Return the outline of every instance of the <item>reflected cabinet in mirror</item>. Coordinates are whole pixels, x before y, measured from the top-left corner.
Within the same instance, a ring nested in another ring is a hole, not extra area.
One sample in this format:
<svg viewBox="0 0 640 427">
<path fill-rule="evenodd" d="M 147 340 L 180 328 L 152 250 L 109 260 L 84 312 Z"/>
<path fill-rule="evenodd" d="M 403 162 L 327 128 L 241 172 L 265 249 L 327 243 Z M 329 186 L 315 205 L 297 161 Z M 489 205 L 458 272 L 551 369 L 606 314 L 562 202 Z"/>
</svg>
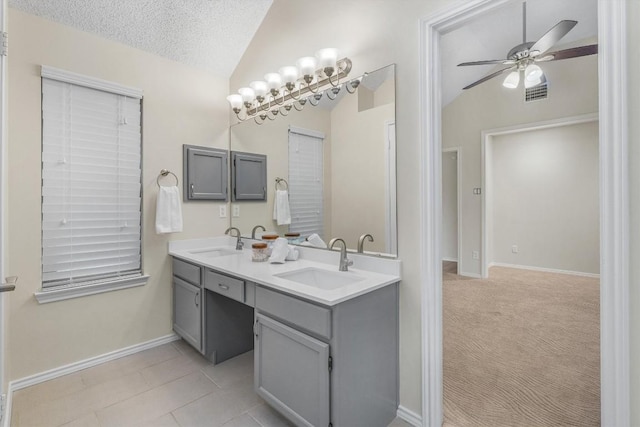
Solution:
<svg viewBox="0 0 640 427">
<path fill-rule="evenodd" d="M 253 227 L 260 225 L 283 236 L 288 232 L 300 233 L 302 240 L 315 232 L 327 243 L 336 237 L 344 239 L 349 249 L 357 250 L 360 236 L 370 233 L 374 240 L 364 239 L 364 253 L 397 255 L 395 127 L 395 66 L 391 65 L 364 75 L 356 93 L 350 94 L 343 88 L 334 100 L 329 99 L 325 93 L 317 106 L 307 104 L 302 111 L 290 110 L 287 116 L 278 116 L 259 125 L 251 119 L 230 127 L 230 151 L 264 155 L 267 159 L 267 201 L 237 201 L 233 203 L 231 225 L 240 229 L 243 236 L 251 237 Z M 286 211 L 287 200 L 290 214 Z"/>
</svg>

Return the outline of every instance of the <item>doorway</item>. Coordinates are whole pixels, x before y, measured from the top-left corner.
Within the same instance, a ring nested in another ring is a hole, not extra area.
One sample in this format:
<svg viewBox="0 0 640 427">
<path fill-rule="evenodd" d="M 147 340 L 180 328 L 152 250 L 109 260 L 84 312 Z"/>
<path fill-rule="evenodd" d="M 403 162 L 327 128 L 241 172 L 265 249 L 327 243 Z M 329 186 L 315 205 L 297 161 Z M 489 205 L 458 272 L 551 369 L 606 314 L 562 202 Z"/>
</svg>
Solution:
<svg viewBox="0 0 640 427">
<path fill-rule="evenodd" d="M 626 26 L 625 2 L 598 1 L 598 37 L 599 96 L 601 156 L 599 162 L 601 198 L 600 206 L 601 252 L 601 283 L 600 305 L 601 309 L 601 425 L 628 425 L 630 420 L 629 399 L 629 374 L 628 333 L 629 316 L 628 239 L 629 221 L 627 213 L 628 194 L 627 136 L 628 116 L 626 98 L 626 77 L 627 61 L 625 48 Z M 474 16 L 492 11 L 510 2 L 506 0 L 475 0 L 449 8 L 423 20 L 421 25 L 420 68 L 421 81 L 420 106 L 422 149 L 421 155 L 420 208 L 422 231 L 421 260 L 423 348 L 422 424 L 429 426 L 440 426 L 442 422 L 442 313 L 441 232 L 442 222 L 441 165 L 442 147 L 441 104 L 440 37 L 445 32 L 461 26 Z"/>
</svg>

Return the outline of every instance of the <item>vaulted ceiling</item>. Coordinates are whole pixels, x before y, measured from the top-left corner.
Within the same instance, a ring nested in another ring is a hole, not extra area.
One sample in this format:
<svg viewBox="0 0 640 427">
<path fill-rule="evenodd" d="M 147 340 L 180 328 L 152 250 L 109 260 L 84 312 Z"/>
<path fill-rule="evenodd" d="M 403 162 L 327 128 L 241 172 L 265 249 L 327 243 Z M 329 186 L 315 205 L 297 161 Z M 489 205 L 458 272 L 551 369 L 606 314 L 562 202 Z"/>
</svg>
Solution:
<svg viewBox="0 0 640 427">
<path fill-rule="evenodd" d="M 9 6 L 35 15 L 183 63 L 207 70 L 220 77 L 227 78 L 231 75 L 271 5 L 273 0 L 125 0 L 115 2 L 111 0 L 9 0 Z"/>
</svg>

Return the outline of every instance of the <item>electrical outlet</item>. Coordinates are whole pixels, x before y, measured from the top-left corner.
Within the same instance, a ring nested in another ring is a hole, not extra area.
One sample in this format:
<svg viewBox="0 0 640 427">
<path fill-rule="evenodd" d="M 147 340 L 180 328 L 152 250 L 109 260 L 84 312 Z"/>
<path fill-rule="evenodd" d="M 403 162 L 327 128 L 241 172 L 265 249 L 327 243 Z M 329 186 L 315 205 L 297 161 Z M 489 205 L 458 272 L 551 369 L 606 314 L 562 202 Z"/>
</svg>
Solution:
<svg viewBox="0 0 640 427">
<path fill-rule="evenodd" d="M 236 205 L 238 204 L 232 206 L 232 216 L 236 218 L 240 217 L 240 205 Z"/>
<path fill-rule="evenodd" d="M 511 250 L 513 254 L 517 254 L 518 252 L 518 246 L 516 245 L 512 245 Z"/>
<path fill-rule="evenodd" d="M 472 251 L 472 258 L 475 260 L 479 260 L 479 251 Z"/>
<path fill-rule="evenodd" d="M 223 205 L 219 206 L 219 217 L 222 218 L 226 218 L 227 216 L 227 207 L 226 205 Z"/>
</svg>

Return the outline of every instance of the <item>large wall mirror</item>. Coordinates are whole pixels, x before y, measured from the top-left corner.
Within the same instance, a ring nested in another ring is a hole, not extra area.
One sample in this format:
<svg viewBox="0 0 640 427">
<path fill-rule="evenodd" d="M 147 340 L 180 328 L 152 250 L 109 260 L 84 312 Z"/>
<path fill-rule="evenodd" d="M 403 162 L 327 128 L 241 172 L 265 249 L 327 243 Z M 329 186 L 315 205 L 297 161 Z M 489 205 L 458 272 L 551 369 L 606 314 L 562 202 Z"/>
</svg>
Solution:
<svg viewBox="0 0 640 427">
<path fill-rule="evenodd" d="M 397 256 L 395 124 L 395 66 L 391 65 L 364 75 L 356 93 L 350 94 L 343 88 L 335 99 L 331 100 L 324 94 L 318 106 L 306 105 L 302 111 L 291 110 L 286 117 L 280 116 L 260 124 L 250 120 L 232 126 L 230 132 L 230 151 L 265 155 L 267 159 L 267 201 L 233 201 L 231 225 L 240 229 L 243 236 L 250 237 L 253 228 L 258 224 L 283 236 L 287 232 L 300 232 L 302 239 L 315 232 L 326 242 L 335 237 L 344 239 L 349 249 L 356 249 L 360 235 L 372 234 L 374 241 L 365 241 L 364 253 Z M 274 217 L 274 204 L 277 189 L 288 191 L 291 220 L 290 225 L 278 225 Z"/>
</svg>

